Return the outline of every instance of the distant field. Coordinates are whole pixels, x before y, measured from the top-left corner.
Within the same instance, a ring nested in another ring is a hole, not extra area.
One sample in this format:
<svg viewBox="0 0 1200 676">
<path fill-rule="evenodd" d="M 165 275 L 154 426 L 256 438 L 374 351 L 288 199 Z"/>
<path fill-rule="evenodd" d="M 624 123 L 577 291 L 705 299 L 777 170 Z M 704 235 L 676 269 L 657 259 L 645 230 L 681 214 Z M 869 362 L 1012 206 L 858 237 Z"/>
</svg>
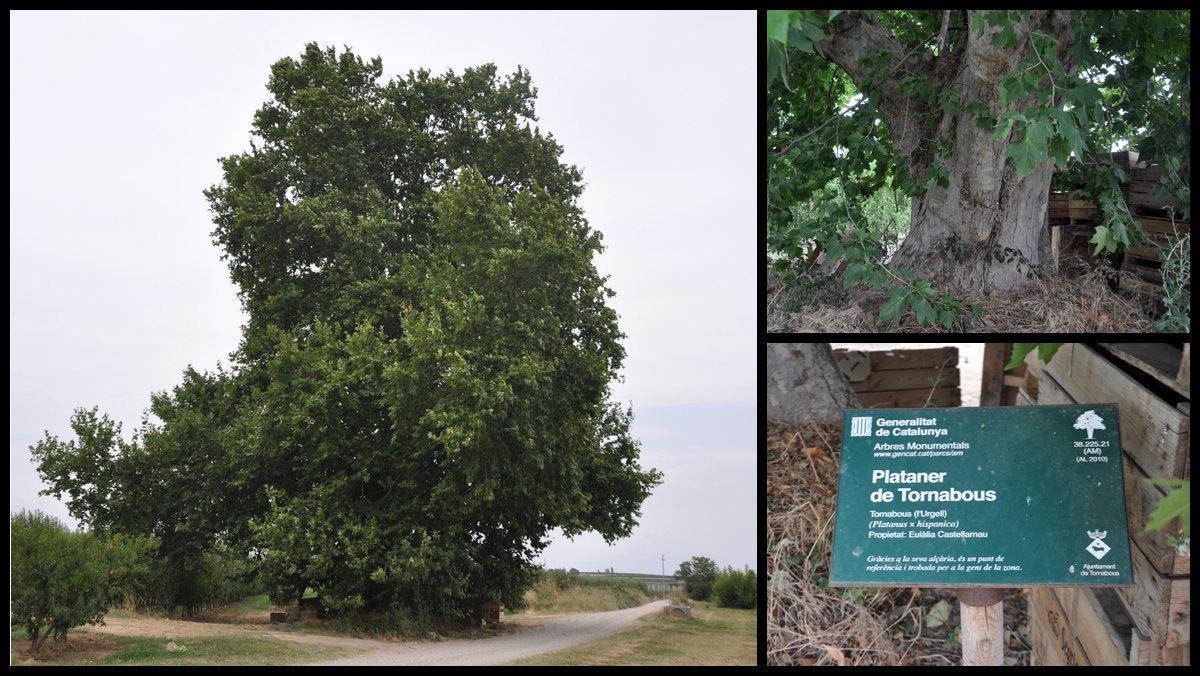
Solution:
<svg viewBox="0 0 1200 676">
<path fill-rule="evenodd" d="M 512 663 L 523 665 L 753 665 L 757 663 L 757 611 L 720 608 L 704 602 L 693 602 L 693 618 L 688 620 L 670 619 L 658 614 L 642 618 L 634 628 L 610 637 L 558 652 L 544 654 Z"/>
</svg>

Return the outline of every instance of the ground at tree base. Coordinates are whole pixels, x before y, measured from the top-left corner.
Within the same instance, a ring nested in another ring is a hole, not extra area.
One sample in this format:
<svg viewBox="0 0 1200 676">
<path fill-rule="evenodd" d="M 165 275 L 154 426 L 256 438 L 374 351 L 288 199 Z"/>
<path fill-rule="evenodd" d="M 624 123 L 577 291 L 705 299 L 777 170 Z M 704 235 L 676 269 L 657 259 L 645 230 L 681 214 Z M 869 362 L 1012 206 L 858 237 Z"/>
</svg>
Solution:
<svg viewBox="0 0 1200 676">
<path fill-rule="evenodd" d="M 848 589 L 827 587 L 840 454 L 841 423 L 809 423 L 791 427 L 768 423 L 767 497 L 768 503 L 767 661 L 769 665 L 812 666 L 855 665 L 897 665 L 952 666 L 961 662 L 961 646 L 957 641 L 960 612 L 952 590 L 923 588 Z M 1031 653 L 1027 613 L 1027 590 L 1011 590 L 1004 600 L 1005 665 L 1028 665 Z M 932 607 L 944 600 L 951 606 L 948 618 L 938 627 L 926 625 Z"/>
<path fill-rule="evenodd" d="M 827 279 L 806 287 L 800 284 L 784 287 L 773 274 L 768 276 L 768 331 L 804 333 L 947 332 L 953 333 L 1008 332 L 1103 332 L 1120 333 L 1149 332 L 1157 312 L 1156 303 L 1124 289 L 1114 292 L 1110 289 L 1103 269 L 1083 274 L 1035 278 L 1022 290 L 965 299 L 982 308 L 982 315 L 971 319 L 969 325 L 958 321 L 950 328 L 919 325 L 910 312 L 898 319 L 880 324 L 876 321 L 880 308 L 889 298 L 886 292 L 860 285 L 844 290 L 839 279 Z"/>
</svg>

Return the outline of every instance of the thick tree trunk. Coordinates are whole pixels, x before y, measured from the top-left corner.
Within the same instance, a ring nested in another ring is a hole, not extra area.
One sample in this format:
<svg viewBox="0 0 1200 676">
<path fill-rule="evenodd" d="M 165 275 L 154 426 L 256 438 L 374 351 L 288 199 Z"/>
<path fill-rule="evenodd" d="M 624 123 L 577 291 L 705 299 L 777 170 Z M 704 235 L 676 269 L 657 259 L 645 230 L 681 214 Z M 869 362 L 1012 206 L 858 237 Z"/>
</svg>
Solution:
<svg viewBox="0 0 1200 676">
<path fill-rule="evenodd" d="M 1020 134 L 1016 129 L 1006 137 L 994 140 L 992 130 L 980 129 L 972 115 L 963 112 L 975 101 L 999 114 L 999 83 L 1030 51 L 1028 36 L 1033 29 L 1054 36 L 1059 46 L 1059 58 L 1067 64 L 1066 49 L 1072 38 L 1067 10 L 1034 10 L 1027 23 L 1013 26 L 1019 40 L 1013 48 L 993 48 L 991 39 L 1001 26 L 984 26 L 982 34 L 977 31 L 982 13 L 969 10 L 965 40 L 935 57 L 919 50 L 907 50 L 869 12 L 848 12 L 840 16 L 830 40 L 817 44 L 821 55 L 842 67 L 861 88 L 870 83 L 875 87 L 878 107 L 887 121 L 895 156 L 907 159 L 908 169 L 921 176 L 939 159 L 947 167 L 948 187 L 936 186 L 913 201 L 910 232 L 889 263 L 963 293 L 1013 289 L 1024 284 L 1030 271 L 1050 272 L 1055 268 L 1045 216 L 1053 162 L 1045 161 L 1023 179 L 1017 179 L 1014 161 L 1003 153 Z M 949 115 L 933 104 L 900 93 L 900 78 L 908 73 L 927 77 L 937 92 L 956 91 L 960 105 Z M 871 53 L 883 49 L 898 66 L 881 83 L 863 64 Z M 944 138 L 950 150 L 938 159 L 933 149 Z M 1016 110 L 1026 105 L 1017 101 Z"/>
<path fill-rule="evenodd" d="M 789 424 L 808 422 L 841 421 L 845 409 L 859 407 L 858 399 L 838 366 L 828 343 L 769 343 L 767 350 L 767 383 L 768 419 Z"/>
<path fill-rule="evenodd" d="M 948 187 L 935 186 L 922 197 L 913 199 L 910 232 L 890 262 L 897 267 L 915 272 L 922 278 L 936 280 L 960 292 L 985 292 L 1012 289 L 1024 284 L 1030 271 L 1049 272 L 1055 270 L 1045 216 L 1053 164 L 1045 161 L 1024 178 L 1018 180 L 1012 160 L 1003 154 L 1011 139 L 993 140 L 990 132 L 979 129 L 972 117 L 957 115 L 944 119 L 939 134 L 952 140 L 951 154 L 944 160 L 948 171 Z M 963 101 L 980 100 L 977 93 L 962 87 L 959 96 L 976 96 Z"/>
</svg>

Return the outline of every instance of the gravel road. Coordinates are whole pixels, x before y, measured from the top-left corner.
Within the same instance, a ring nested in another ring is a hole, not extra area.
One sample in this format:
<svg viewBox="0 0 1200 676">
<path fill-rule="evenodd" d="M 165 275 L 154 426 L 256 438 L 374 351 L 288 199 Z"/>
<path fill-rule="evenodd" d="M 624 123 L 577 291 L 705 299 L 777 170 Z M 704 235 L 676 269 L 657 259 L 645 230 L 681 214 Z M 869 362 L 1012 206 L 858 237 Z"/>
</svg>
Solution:
<svg viewBox="0 0 1200 676">
<path fill-rule="evenodd" d="M 427 641 L 392 642 L 332 635 L 277 632 L 261 629 L 265 625 L 253 625 L 182 621 L 143 617 L 106 618 L 106 626 L 88 627 L 92 632 L 138 636 L 155 636 L 172 639 L 226 635 L 263 636 L 313 645 L 345 647 L 361 652 L 354 656 L 318 663 L 322 665 L 368 665 L 391 666 L 414 665 L 497 665 L 543 653 L 555 651 L 609 636 L 631 627 L 638 618 L 662 609 L 668 602 L 661 599 L 635 608 L 612 611 L 539 616 L 521 616 L 507 621 L 519 626 L 514 632 L 486 638 Z"/>
<path fill-rule="evenodd" d="M 439 642 L 415 642 L 388 644 L 378 650 L 357 656 L 321 663 L 325 665 L 374 665 L 389 666 L 412 665 L 497 665 L 543 653 L 555 651 L 609 636 L 629 628 L 641 616 L 661 610 L 668 602 L 660 600 L 637 607 L 622 610 L 549 616 L 524 622 L 521 630 L 510 634 L 480 639 L 458 639 Z"/>
</svg>

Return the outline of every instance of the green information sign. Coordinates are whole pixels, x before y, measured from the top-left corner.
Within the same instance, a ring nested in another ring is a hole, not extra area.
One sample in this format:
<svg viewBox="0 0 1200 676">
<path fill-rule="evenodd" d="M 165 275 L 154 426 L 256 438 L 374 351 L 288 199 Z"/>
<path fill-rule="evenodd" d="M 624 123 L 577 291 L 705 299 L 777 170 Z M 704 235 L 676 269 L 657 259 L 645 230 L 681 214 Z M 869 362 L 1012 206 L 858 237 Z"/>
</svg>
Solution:
<svg viewBox="0 0 1200 676">
<path fill-rule="evenodd" d="M 1124 586 L 1132 584 L 1117 409 L 1113 404 L 1085 405 L 850 410 L 845 417 L 830 583 L 835 586 L 1017 587 L 1035 585 L 1092 586 Z"/>
</svg>

